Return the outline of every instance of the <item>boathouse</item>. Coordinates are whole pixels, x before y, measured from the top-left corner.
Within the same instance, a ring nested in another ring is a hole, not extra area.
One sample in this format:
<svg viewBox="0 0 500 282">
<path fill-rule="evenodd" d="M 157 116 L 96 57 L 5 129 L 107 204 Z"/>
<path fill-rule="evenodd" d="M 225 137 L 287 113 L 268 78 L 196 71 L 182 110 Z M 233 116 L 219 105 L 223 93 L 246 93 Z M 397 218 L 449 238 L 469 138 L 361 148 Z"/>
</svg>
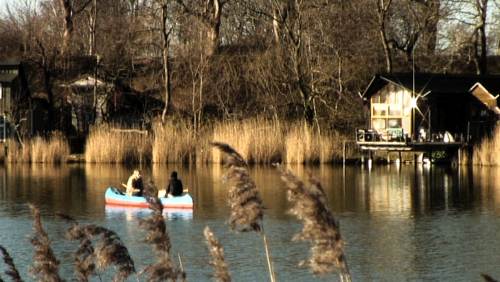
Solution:
<svg viewBox="0 0 500 282">
<path fill-rule="evenodd" d="M 458 75 L 423 73 L 396 73 L 392 74 L 379 74 L 374 76 L 362 94 L 363 99 L 369 109 L 369 119 L 364 129 L 358 129 L 356 139 L 362 150 L 401 150 L 421 151 L 447 149 L 477 142 L 490 133 L 500 117 L 498 93 L 500 93 L 500 75 L 485 76 L 469 75 Z"/>
</svg>

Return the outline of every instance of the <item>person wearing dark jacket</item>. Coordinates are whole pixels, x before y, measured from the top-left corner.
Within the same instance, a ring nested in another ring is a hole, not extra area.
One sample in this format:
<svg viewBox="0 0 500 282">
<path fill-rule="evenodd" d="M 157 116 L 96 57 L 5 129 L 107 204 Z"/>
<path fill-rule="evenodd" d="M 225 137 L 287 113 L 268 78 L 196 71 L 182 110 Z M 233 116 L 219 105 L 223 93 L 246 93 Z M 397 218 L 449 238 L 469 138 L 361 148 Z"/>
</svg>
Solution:
<svg viewBox="0 0 500 282">
<path fill-rule="evenodd" d="M 167 195 L 176 197 L 177 196 L 181 196 L 183 193 L 183 185 L 181 181 L 177 177 L 177 172 L 175 171 L 174 170 L 171 174 L 171 176 L 168 184 L 166 189 Z"/>
</svg>

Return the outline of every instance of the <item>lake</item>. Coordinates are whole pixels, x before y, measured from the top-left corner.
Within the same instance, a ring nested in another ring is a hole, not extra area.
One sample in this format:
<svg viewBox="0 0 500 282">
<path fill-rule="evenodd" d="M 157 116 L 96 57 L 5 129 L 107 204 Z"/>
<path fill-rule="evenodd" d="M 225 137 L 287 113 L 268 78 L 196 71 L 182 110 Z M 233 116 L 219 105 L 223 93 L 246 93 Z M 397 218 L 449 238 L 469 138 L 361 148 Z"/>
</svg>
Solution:
<svg viewBox="0 0 500 282">
<path fill-rule="evenodd" d="M 345 251 L 354 281 L 481 281 L 480 273 L 487 273 L 500 280 L 500 168 L 478 167 L 456 169 L 447 166 L 417 167 L 410 165 L 381 165 L 372 167 L 350 166 L 289 167 L 301 177 L 310 172 L 321 181 L 326 191 L 330 208 L 340 223 L 342 235 L 346 242 Z M 67 241 L 63 236 L 69 225 L 54 215 L 57 211 L 72 216 L 82 223 L 93 223 L 114 230 L 127 245 L 138 271 L 153 260 L 151 248 L 142 242 L 146 234 L 138 228 L 138 219 L 148 217 L 149 211 L 140 209 L 109 207 L 104 204 L 104 191 L 109 185 L 117 186 L 126 181 L 133 168 L 117 166 L 79 164 L 58 167 L 42 165 L 12 165 L 0 167 L 0 243 L 10 252 L 24 279 L 29 280 L 28 272 L 33 250 L 29 242 L 32 221 L 27 203 L 31 202 L 40 208 L 44 225 L 52 241 L 52 246 L 61 264 L 61 273 L 68 281 L 73 277 L 72 254 L 78 243 Z M 262 239 L 254 233 L 237 233 L 230 231 L 226 221 L 230 212 L 226 203 L 227 185 L 221 181 L 225 168 L 216 165 L 203 167 L 157 166 L 142 168 L 142 174 L 153 179 L 158 186 L 165 186 L 172 170 L 177 170 L 181 179 L 193 195 L 195 206 L 192 212 L 166 212 L 167 224 L 173 247 L 172 253 L 181 257 L 189 281 L 210 281 L 212 270 L 208 263 L 208 252 L 202 232 L 205 226 L 210 226 L 225 249 L 226 260 L 234 281 L 267 281 L 268 277 Z M 278 281 L 337 281 L 337 275 L 314 277 L 309 270 L 297 266 L 298 262 L 308 256 L 308 244 L 291 242 L 292 236 L 301 229 L 301 223 L 287 213 L 288 205 L 285 188 L 276 170 L 271 167 L 252 167 L 250 172 L 258 187 L 266 207 L 264 224 Z M 112 272 L 102 273 L 104 280 L 108 280 Z M 2 273 L 5 265 L 0 264 Z"/>
</svg>

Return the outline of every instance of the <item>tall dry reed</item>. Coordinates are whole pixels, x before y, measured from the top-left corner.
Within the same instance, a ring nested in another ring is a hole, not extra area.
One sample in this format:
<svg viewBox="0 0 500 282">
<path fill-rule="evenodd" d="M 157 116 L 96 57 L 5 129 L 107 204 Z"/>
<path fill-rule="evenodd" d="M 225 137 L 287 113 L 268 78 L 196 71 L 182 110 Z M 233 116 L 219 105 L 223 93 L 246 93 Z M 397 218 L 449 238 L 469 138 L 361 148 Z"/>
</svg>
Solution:
<svg viewBox="0 0 500 282">
<path fill-rule="evenodd" d="M 331 272 L 338 267 L 341 281 L 351 281 L 350 273 L 347 264 L 343 249 L 344 243 L 341 236 L 339 226 L 327 205 L 326 196 L 320 182 L 310 176 L 305 184 L 288 170 L 280 169 L 282 179 L 288 187 L 288 199 L 292 204 L 290 212 L 303 222 L 303 227 L 302 231 L 294 236 L 293 240 L 310 241 L 312 245 L 310 258 L 300 264 L 307 264 L 315 274 L 319 274 Z"/>
<path fill-rule="evenodd" d="M 31 212 L 33 216 L 33 234 L 31 238 L 31 243 L 34 247 L 33 264 L 30 271 L 34 278 L 38 281 L 58 282 L 63 281 L 59 275 L 59 262 L 55 256 L 51 247 L 51 243 L 46 232 L 43 228 L 39 209 L 32 205 L 30 205 Z"/>
<path fill-rule="evenodd" d="M 45 163 L 64 163 L 68 159 L 70 152 L 69 144 L 65 136 L 59 132 L 55 132 L 47 137 L 42 137 L 38 136 L 24 142 L 23 145 L 13 141 L 9 141 L 7 153 L 7 162 L 14 163 L 18 162 Z"/>
<path fill-rule="evenodd" d="M 220 151 L 227 157 L 225 162 L 229 168 L 224 178 L 228 180 L 230 187 L 228 199 L 228 204 L 231 210 L 229 221 L 231 229 L 244 232 L 249 231 L 259 232 L 262 236 L 264 244 L 270 278 L 272 282 L 276 280 L 273 266 L 266 236 L 263 229 L 263 204 L 254 181 L 251 178 L 248 171 L 247 164 L 243 157 L 235 150 L 230 146 L 224 143 L 215 142 L 211 144 Z"/>
<path fill-rule="evenodd" d="M 281 123 L 275 120 L 267 120 L 258 118 L 240 121 L 222 122 L 215 125 L 213 132 L 213 140 L 222 140 L 236 148 L 249 163 L 266 163 L 281 162 L 283 159 L 284 148 L 283 135 L 284 129 Z M 222 163 L 222 157 L 218 150 L 213 150 L 212 157 L 214 163 Z"/>
<path fill-rule="evenodd" d="M 170 252 L 171 246 L 170 237 L 168 233 L 163 215 L 163 206 L 159 198 L 151 192 L 158 191 L 151 180 L 146 185 L 146 194 L 151 195 L 147 197 L 152 214 L 148 218 L 140 220 L 139 225 L 147 231 L 145 242 L 152 246 L 157 258 L 156 262 L 146 267 L 141 273 L 144 273 L 148 276 L 146 281 L 176 281 L 179 277 L 184 281 L 186 276 L 184 271 L 176 266 L 172 260 Z"/>
<path fill-rule="evenodd" d="M 230 187 L 228 198 L 228 203 L 231 209 L 229 221 L 231 228 L 240 231 L 261 231 L 261 224 L 263 216 L 263 208 L 261 199 L 255 184 L 248 173 L 247 165 L 243 157 L 229 145 L 223 143 L 213 142 L 213 146 L 222 152 L 227 156 L 226 164 L 230 167 L 224 177 L 228 180 Z"/>
<path fill-rule="evenodd" d="M 154 132 L 154 139 L 152 147 L 152 161 L 155 163 L 194 163 L 196 160 L 198 149 L 198 138 L 196 137 L 194 129 L 190 125 L 183 122 L 175 123 L 171 121 L 164 124 L 156 123 L 153 128 Z"/>
<path fill-rule="evenodd" d="M 74 259 L 74 264 L 75 270 L 76 280 L 82 282 L 88 282 L 92 275 L 97 275 L 96 269 L 96 261 L 95 250 L 91 240 L 91 238 L 77 221 L 70 217 L 65 215 L 58 215 L 68 221 L 73 225 L 67 230 L 65 235 L 68 240 L 77 240 L 81 243 L 78 248 L 73 255 Z"/>
<path fill-rule="evenodd" d="M 204 235 L 207 242 L 208 248 L 212 259 L 210 263 L 214 268 L 215 272 L 214 273 L 214 277 L 216 281 L 223 282 L 231 282 L 231 277 L 229 273 L 228 267 L 225 261 L 224 255 L 224 251 L 222 246 L 208 226 L 204 230 Z"/>
<path fill-rule="evenodd" d="M 3 258 L 3 260 L 6 266 L 5 273 L 8 277 L 10 277 L 12 281 L 17 282 L 21 282 L 22 280 L 20 275 L 16 267 L 12 258 L 6 249 L 1 245 L 0 246 L 0 252 Z"/>
<path fill-rule="evenodd" d="M 95 163 L 145 163 L 151 161 L 151 136 L 143 133 L 143 131 L 135 130 L 121 130 L 111 125 L 98 125 L 91 129 L 85 145 L 85 158 L 86 162 Z"/>
<path fill-rule="evenodd" d="M 128 250 L 121 240 L 119 236 L 113 231 L 100 226 L 91 224 L 83 226 L 75 225 L 68 230 L 69 237 L 80 240 L 82 242 L 79 248 L 81 251 L 81 259 L 90 266 L 85 271 L 92 271 L 92 264 L 95 260 L 95 266 L 99 269 L 103 270 L 112 265 L 116 265 L 117 271 L 112 281 L 125 281 L 135 270 L 134 262 L 130 256 Z M 92 239 L 95 238 L 99 238 L 98 242 L 94 249 L 90 244 L 90 242 L 86 242 L 87 239 Z"/>
<path fill-rule="evenodd" d="M 321 134 L 311 126 L 304 122 L 291 125 L 287 132 L 285 140 L 286 155 L 285 162 L 291 164 L 330 163 L 341 158 L 343 147 L 342 149 L 343 141 L 347 139 L 336 132 L 325 131 Z"/>
<path fill-rule="evenodd" d="M 479 146 L 475 147 L 473 151 L 473 155 L 472 160 L 473 164 L 478 165 L 500 165 L 500 125 L 497 125 L 494 131 L 492 136 L 483 140 Z"/>
</svg>

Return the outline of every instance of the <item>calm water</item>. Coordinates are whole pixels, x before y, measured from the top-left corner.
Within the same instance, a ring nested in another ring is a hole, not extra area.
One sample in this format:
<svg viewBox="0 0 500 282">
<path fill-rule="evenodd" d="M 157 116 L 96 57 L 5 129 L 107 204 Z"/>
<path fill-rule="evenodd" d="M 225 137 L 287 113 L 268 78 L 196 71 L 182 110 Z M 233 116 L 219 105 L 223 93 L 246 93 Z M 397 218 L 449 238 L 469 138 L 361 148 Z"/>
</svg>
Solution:
<svg viewBox="0 0 500 282">
<path fill-rule="evenodd" d="M 314 168 L 291 167 L 297 174 L 302 175 L 310 171 L 322 181 L 327 192 L 330 206 L 339 220 L 346 243 L 346 254 L 355 281 L 481 281 L 479 274 L 485 272 L 500 280 L 500 168 L 480 168 L 455 170 L 447 167 L 415 168 L 410 165 L 399 168 L 392 166 L 375 166 L 370 170 L 356 166 L 346 168 L 325 166 Z M 0 243 L 9 250 L 25 279 L 30 280 L 26 274 L 31 261 L 32 251 L 28 238 L 31 232 L 31 220 L 26 203 L 32 202 L 41 208 L 44 224 L 53 242 L 53 247 L 61 263 L 62 274 L 70 280 L 72 273 L 72 254 L 77 244 L 64 240 L 64 231 L 68 226 L 54 216 L 54 212 L 63 212 L 76 218 L 83 223 L 95 223 L 116 231 L 128 247 L 139 271 L 152 259 L 150 247 L 141 242 L 145 235 L 138 227 L 138 218 L 147 216 L 148 211 L 105 207 L 104 192 L 107 186 L 125 182 L 132 169 L 116 166 L 75 165 L 57 168 L 49 166 L 16 166 L 0 167 Z M 202 233 L 204 226 L 210 226 L 225 248 L 226 258 L 235 281 L 267 281 L 265 258 L 261 238 L 253 234 L 237 234 L 230 231 L 225 223 L 229 211 L 225 201 L 227 188 L 220 180 L 225 169 L 217 166 L 203 168 L 157 167 L 143 169 L 143 175 L 151 177 L 160 185 L 165 185 L 170 171 L 176 169 L 184 183 L 189 187 L 195 201 L 194 212 L 169 213 L 167 224 L 173 243 L 173 253 L 181 256 L 190 281 L 208 281 L 212 270 L 207 263 L 207 252 Z M 299 260 L 308 256 L 308 245 L 291 243 L 291 238 L 302 226 L 286 212 L 288 207 L 284 187 L 273 168 L 259 167 L 250 169 L 265 202 L 265 229 L 269 238 L 272 255 L 279 281 L 336 281 L 336 276 L 313 277 L 308 270 L 296 267 Z M 105 281 L 111 273 L 104 273 Z"/>
</svg>

